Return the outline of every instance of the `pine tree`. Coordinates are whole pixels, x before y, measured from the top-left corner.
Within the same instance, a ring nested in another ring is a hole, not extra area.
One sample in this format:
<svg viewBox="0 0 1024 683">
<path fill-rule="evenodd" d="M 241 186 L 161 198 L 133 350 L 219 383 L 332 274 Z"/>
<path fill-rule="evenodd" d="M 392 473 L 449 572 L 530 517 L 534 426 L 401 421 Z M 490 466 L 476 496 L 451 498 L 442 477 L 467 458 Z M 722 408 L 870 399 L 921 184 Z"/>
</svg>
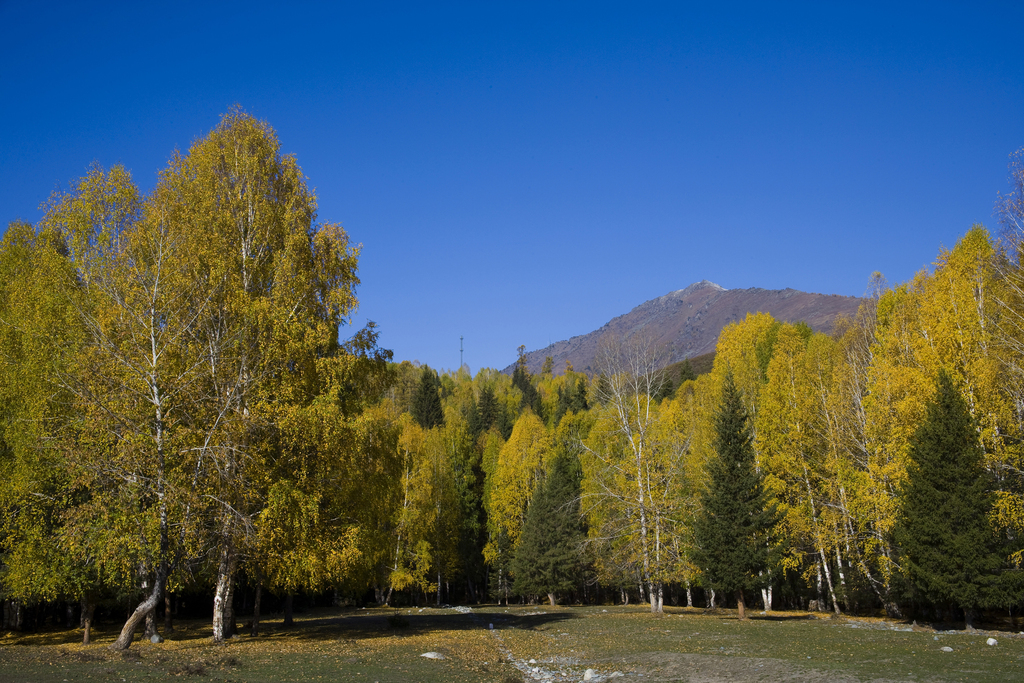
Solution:
<svg viewBox="0 0 1024 683">
<path fill-rule="evenodd" d="M 543 484 L 538 486 L 528 511 L 520 543 L 513 560 L 514 592 L 523 595 L 547 595 L 552 606 L 556 604 L 556 594 L 569 592 L 575 587 L 580 574 L 580 560 L 578 545 L 583 535 L 580 512 L 581 473 L 578 460 L 570 454 L 560 452 L 554 459 L 550 471 Z"/>
<path fill-rule="evenodd" d="M 490 386 L 484 386 L 480 391 L 480 396 L 478 404 L 479 418 L 479 431 L 484 432 L 488 431 L 498 418 L 499 406 L 493 390 Z"/>
<path fill-rule="evenodd" d="M 696 521 L 694 530 L 696 545 L 694 561 L 705 575 L 710 587 L 727 594 L 734 593 L 737 597 L 739 617 L 745 619 L 744 590 L 754 590 L 762 585 L 770 565 L 769 532 L 779 519 L 776 510 L 764 488 L 761 474 L 756 469 L 748 416 L 731 372 L 724 381 L 722 402 L 715 419 L 715 456 L 708 464 L 708 487 L 701 495 L 701 511 Z"/>
<path fill-rule="evenodd" d="M 544 419 L 542 399 L 540 394 L 536 387 L 532 384 L 532 376 L 527 367 L 523 345 L 520 348 L 520 354 L 513 372 L 512 381 L 513 386 L 519 388 L 522 394 L 521 409 L 529 406 L 538 417 Z"/>
<path fill-rule="evenodd" d="M 412 405 L 410 411 L 422 428 L 427 429 L 444 424 L 444 415 L 439 392 L 440 384 L 436 374 L 429 367 L 424 367 L 420 383 L 412 400 Z"/>
<path fill-rule="evenodd" d="M 686 381 L 696 380 L 696 376 L 689 358 L 684 360 L 679 372 L 679 383 L 680 387 Z"/>
<path fill-rule="evenodd" d="M 975 609 L 986 605 L 994 596 L 1001 561 L 996 537 L 987 518 L 994 503 L 990 480 L 985 470 L 976 426 L 963 399 L 946 370 L 939 370 L 936 395 L 927 406 L 926 418 L 912 438 L 907 482 L 902 492 L 903 507 L 894 536 L 901 551 L 903 568 L 912 585 L 926 599 L 938 605 L 953 605 L 963 610 L 967 627 L 971 629 Z"/>
</svg>

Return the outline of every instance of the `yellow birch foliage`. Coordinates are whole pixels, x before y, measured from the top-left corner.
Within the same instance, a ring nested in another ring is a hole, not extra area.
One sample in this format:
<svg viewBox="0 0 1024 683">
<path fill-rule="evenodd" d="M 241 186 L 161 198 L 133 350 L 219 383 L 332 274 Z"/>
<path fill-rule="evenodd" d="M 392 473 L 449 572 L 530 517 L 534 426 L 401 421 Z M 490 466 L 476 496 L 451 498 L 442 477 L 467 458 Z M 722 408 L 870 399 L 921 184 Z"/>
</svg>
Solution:
<svg viewBox="0 0 1024 683">
<path fill-rule="evenodd" d="M 499 450 L 488 494 L 489 507 L 487 511 L 494 528 L 504 530 L 512 548 L 518 547 L 528 505 L 538 482 L 543 476 L 552 453 L 554 442 L 553 437 L 539 418 L 528 410 L 519 417 L 508 440 Z M 484 551 L 489 562 L 496 551 L 492 540 Z"/>
</svg>

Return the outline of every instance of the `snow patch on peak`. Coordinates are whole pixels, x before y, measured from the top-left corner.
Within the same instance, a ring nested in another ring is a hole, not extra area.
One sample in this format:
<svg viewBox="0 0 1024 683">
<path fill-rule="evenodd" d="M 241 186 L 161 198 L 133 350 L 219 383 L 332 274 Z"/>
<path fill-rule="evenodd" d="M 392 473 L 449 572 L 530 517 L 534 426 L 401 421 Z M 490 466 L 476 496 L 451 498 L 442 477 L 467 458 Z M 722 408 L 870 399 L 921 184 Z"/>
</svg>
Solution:
<svg viewBox="0 0 1024 683">
<path fill-rule="evenodd" d="M 675 291 L 674 294 L 685 295 L 704 289 L 710 289 L 721 292 L 728 291 L 727 289 L 717 284 L 707 280 L 701 280 L 690 285 L 683 289 Z"/>
</svg>

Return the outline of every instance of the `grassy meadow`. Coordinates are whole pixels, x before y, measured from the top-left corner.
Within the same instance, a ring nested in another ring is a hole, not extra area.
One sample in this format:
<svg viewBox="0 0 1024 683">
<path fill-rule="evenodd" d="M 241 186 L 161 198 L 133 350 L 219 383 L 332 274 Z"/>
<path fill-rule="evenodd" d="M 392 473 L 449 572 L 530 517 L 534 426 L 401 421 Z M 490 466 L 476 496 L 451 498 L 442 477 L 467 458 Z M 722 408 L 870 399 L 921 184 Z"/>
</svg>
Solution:
<svg viewBox="0 0 1024 683">
<path fill-rule="evenodd" d="M 280 621 L 266 621 L 261 637 L 238 636 L 225 645 L 212 645 L 208 622 L 178 622 L 163 644 L 137 641 L 126 654 L 113 653 L 106 647 L 117 634 L 112 630 L 98 633 L 92 646 L 81 646 L 79 631 L 54 631 L 32 634 L 7 633 L 0 641 L 0 682 L 89 681 L 118 683 L 176 679 L 231 682 L 340 681 L 462 681 L 583 680 L 587 668 L 594 670 L 594 680 L 650 681 L 997 681 L 1024 680 L 1024 637 L 1008 632 L 950 632 L 867 618 L 832 618 L 800 612 L 777 612 L 740 622 L 732 610 L 704 611 L 668 608 L 664 615 L 652 615 L 643 607 L 593 607 L 487 606 L 471 609 L 338 609 L 313 611 L 297 618 L 294 628 L 283 629 Z M 425 652 L 441 653 L 443 660 L 420 657 Z M 985 645 L 988 637 L 998 638 L 997 646 Z"/>
</svg>

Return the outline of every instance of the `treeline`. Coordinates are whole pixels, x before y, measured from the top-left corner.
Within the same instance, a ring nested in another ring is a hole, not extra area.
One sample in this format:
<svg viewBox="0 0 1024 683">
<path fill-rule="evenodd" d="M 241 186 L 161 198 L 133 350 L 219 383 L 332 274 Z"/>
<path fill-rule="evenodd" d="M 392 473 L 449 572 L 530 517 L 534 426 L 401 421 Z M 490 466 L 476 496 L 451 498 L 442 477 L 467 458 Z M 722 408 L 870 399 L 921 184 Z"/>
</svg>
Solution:
<svg viewBox="0 0 1024 683">
<path fill-rule="evenodd" d="M 1001 200 L 1002 241 L 977 225 L 911 281 L 891 288 L 877 275 L 857 317 L 838 320 L 830 335 L 756 313 L 722 331 L 710 373 L 666 378 L 658 353 L 641 339 L 606 340 L 595 378 L 567 370 L 555 376 L 550 361 L 533 377 L 521 357 L 511 377 L 491 371 L 443 373 L 402 363 L 389 401 L 400 414 L 405 502 L 388 589 L 448 595 L 457 576 L 467 582 L 466 598 L 477 598 L 486 579 L 492 599 L 561 597 L 579 600 L 635 595 L 658 611 L 666 600 L 709 603 L 755 598 L 766 609 L 782 606 L 861 612 L 972 622 L 984 609 L 1014 618 L 1024 599 L 1024 487 L 1021 437 L 1024 426 L 1024 274 L 1021 264 L 1024 170 L 1019 154 L 1012 169 L 1016 192 Z M 725 476 L 721 465 L 728 440 L 748 441 L 754 468 L 747 489 L 727 495 L 748 500 L 740 518 L 762 520 L 742 538 L 706 532 L 714 518 L 733 513 L 715 501 L 723 479 L 739 478 L 739 463 Z M 743 408 L 729 438 L 720 433 L 730 400 L 726 386 L 734 386 Z M 725 579 L 721 557 L 733 557 L 746 574 Z M 715 543 L 747 547 L 714 548 Z"/>
<path fill-rule="evenodd" d="M 214 639 L 230 637 L 243 606 L 255 636 L 264 590 L 288 611 L 294 594 L 334 595 L 392 605 L 495 600 L 643 601 L 659 612 L 665 603 L 781 606 L 972 620 L 981 610 L 1016 610 L 1024 599 L 1020 562 L 1024 555 L 1024 271 L 1021 264 L 1024 166 L 1014 166 L 1016 192 L 1001 203 L 1006 231 L 1001 243 L 977 226 L 910 282 L 889 288 L 879 276 L 856 318 L 839 320 L 830 335 L 756 314 L 723 329 L 711 367 L 698 376 L 688 362 L 667 372 L 661 356 L 642 336 L 604 340 L 595 377 L 546 364 L 538 375 L 529 374 L 522 354 L 510 376 L 494 370 L 444 372 L 390 359 L 372 325 L 340 341 L 355 302 L 357 252 L 339 226 L 318 222 L 314 195 L 269 126 L 235 110 L 185 154 L 175 154 L 150 195 L 140 195 L 124 168 L 94 168 L 68 191 L 53 195 L 39 224 L 11 223 L 0 248 L 0 585 L 8 623 L 27 609 L 77 608 L 86 642 L 96 606 L 130 611 L 115 647 L 128 647 L 137 628 L 155 634 L 157 611 L 171 612 L 172 596 L 201 596 L 212 604 Z"/>
</svg>

